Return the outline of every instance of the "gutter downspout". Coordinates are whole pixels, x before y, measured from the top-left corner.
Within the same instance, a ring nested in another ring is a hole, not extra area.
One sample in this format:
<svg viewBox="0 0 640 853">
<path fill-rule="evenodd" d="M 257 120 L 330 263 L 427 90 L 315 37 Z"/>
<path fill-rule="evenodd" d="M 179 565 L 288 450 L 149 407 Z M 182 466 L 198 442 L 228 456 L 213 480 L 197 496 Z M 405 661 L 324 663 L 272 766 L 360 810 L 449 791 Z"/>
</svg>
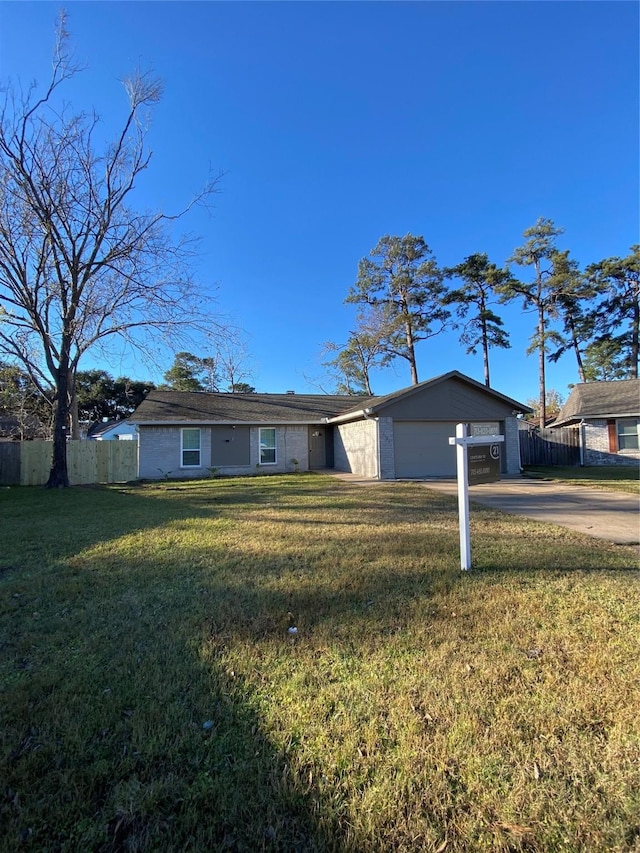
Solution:
<svg viewBox="0 0 640 853">
<path fill-rule="evenodd" d="M 584 459 L 585 431 L 585 421 L 586 420 L 582 419 L 579 424 L 579 444 L 580 466 L 584 467 L 585 464 Z"/>
<path fill-rule="evenodd" d="M 375 460 L 376 466 L 375 479 L 380 480 L 380 471 L 381 467 L 380 460 L 380 441 L 379 418 L 374 416 L 371 409 L 363 409 L 363 413 L 365 420 L 371 420 L 375 422 L 376 426 L 376 449 Z"/>
</svg>

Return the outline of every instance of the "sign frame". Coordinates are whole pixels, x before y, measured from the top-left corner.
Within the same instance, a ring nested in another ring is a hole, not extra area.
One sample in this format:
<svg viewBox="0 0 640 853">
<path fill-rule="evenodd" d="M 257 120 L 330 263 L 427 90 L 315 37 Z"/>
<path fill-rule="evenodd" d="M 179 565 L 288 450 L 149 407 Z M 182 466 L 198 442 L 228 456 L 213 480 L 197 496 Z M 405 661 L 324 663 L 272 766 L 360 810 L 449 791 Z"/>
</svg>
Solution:
<svg viewBox="0 0 640 853">
<path fill-rule="evenodd" d="M 467 449 L 474 446 L 491 445 L 503 443 L 505 439 L 503 435 L 487 436 L 469 436 L 467 423 L 457 423 L 456 428 L 456 436 L 449 438 L 449 444 L 456 446 L 459 523 L 460 553 L 461 571 L 469 571 L 472 565 L 471 554 L 469 505 L 468 456 Z"/>
</svg>

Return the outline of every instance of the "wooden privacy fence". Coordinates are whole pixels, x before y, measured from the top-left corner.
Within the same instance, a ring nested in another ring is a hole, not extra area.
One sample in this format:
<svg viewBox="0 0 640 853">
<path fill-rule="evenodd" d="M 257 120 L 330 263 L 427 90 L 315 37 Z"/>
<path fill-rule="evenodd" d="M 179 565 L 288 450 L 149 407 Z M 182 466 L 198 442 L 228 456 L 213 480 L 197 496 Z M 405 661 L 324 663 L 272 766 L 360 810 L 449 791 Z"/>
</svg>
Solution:
<svg viewBox="0 0 640 853">
<path fill-rule="evenodd" d="M 521 465 L 566 466 L 577 466 L 581 465 L 580 450 L 580 428 L 567 428 L 532 430 L 520 430 L 519 434 Z"/>
<path fill-rule="evenodd" d="M 138 474 L 137 451 L 138 441 L 68 441 L 67 446 L 68 470 L 69 480 L 72 485 L 123 482 L 137 479 Z M 29 441 L 27 442 L 0 442 L 0 485 L 15 485 L 32 486 L 43 485 L 48 481 L 51 465 L 53 441 Z"/>
</svg>

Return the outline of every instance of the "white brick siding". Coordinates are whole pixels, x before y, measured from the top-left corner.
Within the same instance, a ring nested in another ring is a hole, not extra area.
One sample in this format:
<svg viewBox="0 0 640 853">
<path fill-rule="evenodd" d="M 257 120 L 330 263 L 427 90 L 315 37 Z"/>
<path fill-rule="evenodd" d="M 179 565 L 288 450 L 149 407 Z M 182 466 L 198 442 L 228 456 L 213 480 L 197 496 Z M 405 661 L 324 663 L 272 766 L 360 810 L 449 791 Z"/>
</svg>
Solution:
<svg viewBox="0 0 640 853">
<path fill-rule="evenodd" d="M 350 472 L 360 476 L 384 480 L 395 479 L 394 446 L 394 426 L 392 417 L 382 417 L 375 419 L 365 419 L 334 426 L 334 466 L 336 470 Z M 201 466 L 181 468 L 181 426 L 151 426 L 139 425 L 139 478 L 146 479 L 209 477 L 211 472 L 211 429 L 207 426 L 201 427 Z M 276 426 L 277 461 L 275 465 L 259 465 L 259 426 L 250 427 L 250 457 L 247 465 L 239 466 L 216 467 L 216 473 L 224 475 L 243 475 L 259 473 L 279 473 L 296 470 L 292 459 L 298 459 L 298 471 L 308 471 L 308 427 L 304 425 Z M 506 474 L 517 475 L 520 471 L 520 461 L 517 419 L 508 417 L 505 421 L 505 438 Z M 629 452 L 619 455 L 621 462 L 629 462 L 633 456 Z M 604 420 L 604 449 L 608 450 L 607 428 Z M 597 464 L 585 460 L 585 464 Z"/>
<path fill-rule="evenodd" d="M 636 463 L 640 458 L 640 450 L 622 450 L 612 454 L 609 448 L 608 420 L 604 419 L 594 419 L 583 424 L 584 458 L 584 465 L 628 465 Z"/>
<path fill-rule="evenodd" d="M 350 422 L 336 426 L 334 430 L 334 466 L 336 470 L 353 473 L 363 477 L 378 478 L 377 430 L 378 425 L 375 419 Z"/>
<path fill-rule="evenodd" d="M 379 475 L 381 480 L 395 479 L 394 429 L 393 428 L 393 419 L 389 417 L 380 417 L 378 421 L 379 461 Z"/>
</svg>

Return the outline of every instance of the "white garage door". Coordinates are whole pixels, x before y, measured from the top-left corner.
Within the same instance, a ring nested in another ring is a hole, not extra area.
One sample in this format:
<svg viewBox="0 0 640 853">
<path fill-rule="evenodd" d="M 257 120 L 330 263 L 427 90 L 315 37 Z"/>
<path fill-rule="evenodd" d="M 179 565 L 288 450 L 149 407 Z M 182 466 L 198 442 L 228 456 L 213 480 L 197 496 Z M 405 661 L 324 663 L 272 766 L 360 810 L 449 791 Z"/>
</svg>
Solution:
<svg viewBox="0 0 640 853">
<path fill-rule="evenodd" d="M 455 436 L 456 423 L 452 422 L 439 423 L 414 421 L 394 422 L 394 453 L 396 478 L 442 476 L 456 476 L 456 464 L 455 447 L 449 445 L 449 436 Z"/>
</svg>

